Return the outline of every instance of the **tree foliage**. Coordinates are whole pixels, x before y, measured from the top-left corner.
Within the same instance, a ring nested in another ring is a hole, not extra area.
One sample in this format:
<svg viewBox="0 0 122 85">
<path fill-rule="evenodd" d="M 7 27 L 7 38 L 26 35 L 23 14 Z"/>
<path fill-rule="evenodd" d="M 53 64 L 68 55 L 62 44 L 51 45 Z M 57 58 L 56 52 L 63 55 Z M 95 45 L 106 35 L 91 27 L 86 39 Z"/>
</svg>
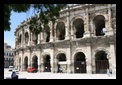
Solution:
<svg viewBox="0 0 122 85">
<path fill-rule="evenodd" d="M 56 18 L 60 17 L 59 16 L 59 12 L 62 8 L 66 6 L 66 4 L 5 4 L 4 7 L 4 11 L 5 9 L 4 14 L 4 31 L 9 31 L 11 30 L 10 25 L 11 24 L 10 21 L 11 11 L 18 12 L 16 13 L 27 12 L 30 8 L 34 8 L 34 10 L 36 13 L 34 14 L 38 13 L 38 15 L 33 16 L 29 23 L 27 24 L 29 24 L 29 28 L 32 32 L 37 34 L 41 32 L 44 27 L 47 26 L 48 22 L 51 21 L 54 23 L 55 23 Z"/>
</svg>

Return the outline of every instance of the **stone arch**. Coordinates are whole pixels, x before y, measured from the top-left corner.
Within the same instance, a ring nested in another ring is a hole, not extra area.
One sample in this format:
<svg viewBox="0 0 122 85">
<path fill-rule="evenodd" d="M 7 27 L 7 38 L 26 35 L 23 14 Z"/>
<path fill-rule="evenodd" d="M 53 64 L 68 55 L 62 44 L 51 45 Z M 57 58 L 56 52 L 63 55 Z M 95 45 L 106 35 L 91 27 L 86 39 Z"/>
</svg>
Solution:
<svg viewBox="0 0 122 85">
<path fill-rule="evenodd" d="M 38 69 L 38 58 L 35 54 L 32 58 L 32 67 L 35 67 L 33 68 Z"/>
<path fill-rule="evenodd" d="M 26 31 L 24 35 L 25 37 L 25 43 L 28 44 L 29 40 L 29 33 L 27 32 Z"/>
<path fill-rule="evenodd" d="M 59 40 L 64 40 L 65 38 L 65 23 L 61 21 L 59 22 L 57 22 L 56 27 L 56 36 L 58 39 Z"/>
<path fill-rule="evenodd" d="M 84 53 L 82 52 L 77 52 L 76 54 L 75 52 L 74 59 L 74 73 L 86 73 L 86 57 Z"/>
<path fill-rule="evenodd" d="M 19 37 L 19 45 L 21 45 L 22 38 L 22 34 L 20 34 Z"/>
<path fill-rule="evenodd" d="M 75 18 L 74 18 L 72 23 L 73 27 L 74 33 L 76 36 L 76 38 L 82 38 L 84 33 L 84 22 L 83 18 L 79 17 Z"/>
<path fill-rule="evenodd" d="M 51 58 L 49 54 L 45 54 L 44 56 L 43 54 L 44 66 L 44 72 L 51 72 L 51 67 L 50 60 Z"/>
<path fill-rule="evenodd" d="M 93 57 L 94 56 L 95 56 L 96 53 L 100 51 L 104 51 L 107 55 L 107 58 L 110 59 L 109 55 L 110 57 L 110 52 L 104 48 L 98 48 L 93 51 L 94 53 Z M 95 58 L 96 57 L 94 57 L 94 58 Z"/>
<path fill-rule="evenodd" d="M 63 52 L 59 53 L 59 51 L 56 56 L 57 62 L 57 72 L 61 72 L 66 73 L 67 71 L 67 61 L 66 63 L 67 59 L 66 54 Z"/>
<path fill-rule="evenodd" d="M 50 40 L 50 27 L 49 26 L 45 26 L 44 29 L 44 37 L 46 42 L 49 42 Z"/>
<path fill-rule="evenodd" d="M 62 51 L 58 51 L 55 55 L 55 58 L 57 58 L 57 55 L 61 53 L 65 54 L 66 56 L 66 52 L 61 50 Z"/>
<path fill-rule="evenodd" d="M 106 28 L 105 24 L 106 26 L 106 20 L 104 16 L 102 15 L 98 15 L 94 16 L 93 20 L 95 28 L 95 35 L 97 36 L 101 36 L 105 35 L 106 30 L 105 26 Z"/>
<path fill-rule="evenodd" d="M 24 59 L 24 70 L 26 71 L 28 67 L 28 61 L 29 63 L 28 58 L 28 56 L 25 56 Z"/>
<path fill-rule="evenodd" d="M 97 51 L 95 55 L 95 61 L 96 73 L 106 73 L 107 69 L 108 67 L 109 69 L 109 59 L 107 57 L 107 53 L 105 51 L 101 50 L 99 51 Z"/>
</svg>

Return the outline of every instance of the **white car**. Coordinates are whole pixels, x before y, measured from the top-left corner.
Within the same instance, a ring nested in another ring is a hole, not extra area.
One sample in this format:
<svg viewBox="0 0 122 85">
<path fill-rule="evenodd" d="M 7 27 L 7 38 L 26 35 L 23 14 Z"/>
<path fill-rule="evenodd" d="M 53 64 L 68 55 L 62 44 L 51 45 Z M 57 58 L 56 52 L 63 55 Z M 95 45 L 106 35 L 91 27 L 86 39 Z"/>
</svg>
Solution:
<svg viewBox="0 0 122 85">
<path fill-rule="evenodd" d="M 9 66 L 9 71 L 13 71 L 14 67 L 13 66 Z"/>
</svg>

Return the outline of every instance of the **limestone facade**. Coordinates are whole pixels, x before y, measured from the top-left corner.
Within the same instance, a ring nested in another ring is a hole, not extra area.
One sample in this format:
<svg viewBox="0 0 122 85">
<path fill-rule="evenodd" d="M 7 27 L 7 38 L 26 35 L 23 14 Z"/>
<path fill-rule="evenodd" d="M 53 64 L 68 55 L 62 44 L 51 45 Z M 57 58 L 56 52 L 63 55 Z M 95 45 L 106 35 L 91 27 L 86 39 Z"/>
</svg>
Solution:
<svg viewBox="0 0 122 85">
<path fill-rule="evenodd" d="M 15 60 L 14 62 L 15 66 L 21 71 L 25 71 L 29 67 L 34 67 L 38 69 L 38 72 L 50 72 L 55 73 L 59 72 L 59 68 L 62 68 L 64 73 L 91 73 L 89 74 L 96 73 L 105 73 L 106 69 L 109 68 L 115 69 L 116 67 L 116 4 L 76 4 L 63 9 L 60 13 L 60 17 L 57 19 L 55 25 L 51 22 L 49 22 L 48 27 L 46 27 L 44 31 L 37 35 L 33 34 L 29 29 L 29 25 L 26 23 L 32 18 L 30 18 L 26 20 L 17 27 L 15 32 L 16 40 L 15 38 L 16 48 Z"/>
</svg>

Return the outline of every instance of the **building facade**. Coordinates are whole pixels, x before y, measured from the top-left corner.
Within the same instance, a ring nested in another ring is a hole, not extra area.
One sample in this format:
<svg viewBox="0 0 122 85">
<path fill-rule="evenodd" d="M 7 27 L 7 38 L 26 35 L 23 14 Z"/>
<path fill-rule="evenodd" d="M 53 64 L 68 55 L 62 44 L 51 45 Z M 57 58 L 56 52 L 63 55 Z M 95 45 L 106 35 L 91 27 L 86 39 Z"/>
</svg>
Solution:
<svg viewBox="0 0 122 85">
<path fill-rule="evenodd" d="M 48 26 L 44 28 L 43 32 L 37 35 L 32 33 L 29 29 L 29 25 L 27 23 L 31 18 L 28 19 L 24 21 L 17 27 L 15 32 L 16 40 L 16 45 L 15 66 L 21 71 L 25 71 L 29 67 L 33 67 L 39 70 L 37 71 L 40 72 L 48 72 L 57 73 L 59 70 L 59 68 L 62 68 L 64 73 L 88 73 L 92 74 L 97 73 L 105 73 L 107 68 L 115 69 L 116 67 L 116 4 L 74 4 L 76 5 L 71 5 L 68 7 L 60 11 L 60 17 L 57 19 L 55 25 L 51 22 L 49 22 Z"/>
<path fill-rule="evenodd" d="M 6 43 L 4 43 L 4 68 L 8 68 L 10 66 L 14 66 L 14 49 L 10 48 L 12 47 Z"/>
</svg>

